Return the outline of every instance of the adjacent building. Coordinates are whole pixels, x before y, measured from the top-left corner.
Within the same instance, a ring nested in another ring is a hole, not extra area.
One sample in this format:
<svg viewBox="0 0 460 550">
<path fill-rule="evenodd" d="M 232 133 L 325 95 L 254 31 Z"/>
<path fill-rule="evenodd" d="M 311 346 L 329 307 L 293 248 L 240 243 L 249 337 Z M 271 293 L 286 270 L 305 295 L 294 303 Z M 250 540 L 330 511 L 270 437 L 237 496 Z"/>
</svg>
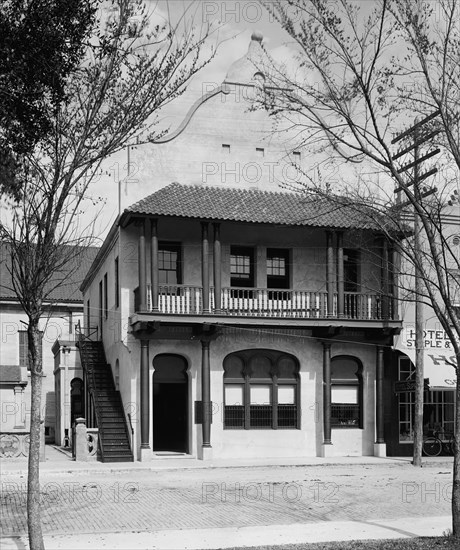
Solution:
<svg viewBox="0 0 460 550">
<path fill-rule="evenodd" d="M 75 385 L 75 380 L 82 377 L 79 358 L 76 354 L 75 341 L 75 325 L 83 320 L 83 308 L 82 297 L 79 287 L 95 257 L 98 249 L 89 247 L 78 254 L 78 263 L 69 264 L 59 275 L 60 284 L 47 295 L 45 315 L 41 320 L 40 328 L 42 333 L 41 351 L 43 364 L 43 388 L 42 399 L 44 427 L 46 442 L 64 444 L 65 429 L 70 430 L 71 424 L 71 398 L 72 389 Z M 30 371 L 28 365 L 27 318 L 14 291 L 10 273 L 11 255 L 7 245 L 3 242 L 0 246 L 1 258 L 0 303 L 1 348 L 0 355 L 0 392 L 1 408 L 0 431 L 0 456 L 20 456 L 28 453 L 27 436 L 30 426 Z M 55 385 L 55 371 L 64 373 L 56 378 L 60 381 Z M 50 288 L 58 281 L 56 276 L 50 283 Z"/>
</svg>

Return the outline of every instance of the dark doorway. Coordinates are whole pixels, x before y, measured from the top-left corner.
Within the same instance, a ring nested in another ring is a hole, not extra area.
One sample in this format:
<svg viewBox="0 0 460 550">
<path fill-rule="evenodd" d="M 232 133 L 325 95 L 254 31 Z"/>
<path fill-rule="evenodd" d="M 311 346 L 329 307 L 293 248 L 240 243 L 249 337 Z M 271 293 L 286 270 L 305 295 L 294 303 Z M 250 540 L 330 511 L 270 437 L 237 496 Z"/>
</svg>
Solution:
<svg viewBox="0 0 460 550">
<path fill-rule="evenodd" d="M 74 378 L 70 384 L 71 388 L 70 395 L 71 421 L 71 425 L 72 427 L 76 419 L 85 416 L 84 411 L 84 402 L 83 385 L 83 381 L 79 378 Z"/>
<path fill-rule="evenodd" d="M 181 356 L 164 354 L 157 356 L 154 361 L 153 390 L 153 451 L 188 452 L 188 390 L 187 361 Z"/>
</svg>

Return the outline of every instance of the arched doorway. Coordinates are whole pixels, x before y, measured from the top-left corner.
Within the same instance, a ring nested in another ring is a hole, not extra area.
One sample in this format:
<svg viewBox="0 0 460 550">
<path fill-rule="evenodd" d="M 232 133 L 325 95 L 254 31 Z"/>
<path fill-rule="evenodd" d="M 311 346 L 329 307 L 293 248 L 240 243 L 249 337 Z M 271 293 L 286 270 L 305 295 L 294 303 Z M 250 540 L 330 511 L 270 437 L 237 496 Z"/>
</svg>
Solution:
<svg viewBox="0 0 460 550">
<path fill-rule="evenodd" d="M 153 364 L 154 368 L 153 381 L 153 451 L 188 452 L 188 387 L 187 362 L 183 357 L 171 354 L 162 354 L 155 358 Z"/>
</svg>

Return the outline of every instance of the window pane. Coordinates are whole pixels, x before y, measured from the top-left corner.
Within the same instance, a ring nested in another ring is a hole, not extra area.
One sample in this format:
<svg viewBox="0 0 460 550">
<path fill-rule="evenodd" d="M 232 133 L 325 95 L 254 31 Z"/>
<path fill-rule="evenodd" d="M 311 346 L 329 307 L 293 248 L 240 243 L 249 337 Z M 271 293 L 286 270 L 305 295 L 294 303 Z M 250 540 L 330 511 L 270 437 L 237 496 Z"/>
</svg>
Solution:
<svg viewBox="0 0 460 550">
<path fill-rule="evenodd" d="M 331 376 L 332 380 L 357 380 L 356 374 L 359 366 L 357 362 L 351 359 L 344 358 L 340 358 L 332 361 L 331 372 Z"/>
<path fill-rule="evenodd" d="M 240 405 L 226 405 L 224 409 L 224 426 L 227 428 L 244 428 L 244 406 Z"/>
<path fill-rule="evenodd" d="M 282 385 L 278 387 L 278 404 L 280 405 L 284 404 L 291 405 L 295 404 L 295 386 L 287 385 L 289 386 Z"/>
<path fill-rule="evenodd" d="M 229 356 L 224 360 L 224 369 L 225 373 L 224 378 L 239 378 L 243 379 L 243 372 L 244 364 L 241 358 L 233 354 Z"/>
<path fill-rule="evenodd" d="M 250 373 L 251 379 L 262 379 L 271 378 L 271 362 L 269 358 L 263 355 L 255 355 L 250 361 Z"/>
<path fill-rule="evenodd" d="M 225 385 L 225 406 L 234 405 L 243 405 L 243 385 Z"/>
<path fill-rule="evenodd" d="M 250 387 L 250 401 L 251 405 L 265 405 L 271 403 L 271 387 L 268 385 L 254 385 Z"/>
<path fill-rule="evenodd" d="M 254 249 L 247 247 L 232 246 L 230 250 L 230 262 L 231 282 L 231 286 L 235 286 L 252 287 L 254 284 Z"/>
<path fill-rule="evenodd" d="M 332 386 L 331 391 L 331 399 L 332 403 L 341 404 L 358 404 L 358 386 Z"/>
<path fill-rule="evenodd" d="M 278 428 L 297 428 L 297 405 L 287 405 L 281 404 L 283 405 L 278 405 Z"/>
<path fill-rule="evenodd" d="M 337 427 L 337 426 L 346 427 L 359 427 L 360 422 L 359 415 L 359 405 L 353 404 L 331 404 L 331 425 Z"/>
<path fill-rule="evenodd" d="M 272 428 L 272 405 L 250 405 L 250 428 Z"/>
<path fill-rule="evenodd" d="M 277 362 L 278 372 L 278 378 L 283 379 L 296 379 L 296 374 L 298 370 L 297 366 L 295 362 L 292 358 L 286 356 L 281 359 Z"/>
</svg>

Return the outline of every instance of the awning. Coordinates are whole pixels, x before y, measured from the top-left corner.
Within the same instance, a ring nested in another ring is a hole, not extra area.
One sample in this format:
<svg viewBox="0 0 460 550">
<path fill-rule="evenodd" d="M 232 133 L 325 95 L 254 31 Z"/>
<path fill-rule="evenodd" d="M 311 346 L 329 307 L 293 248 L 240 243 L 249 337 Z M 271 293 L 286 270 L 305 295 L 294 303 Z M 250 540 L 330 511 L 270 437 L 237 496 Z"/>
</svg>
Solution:
<svg viewBox="0 0 460 550">
<path fill-rule="evenodd" d="M 455 367 L 452 365 L 456 358 L 451 356 L 451 352 L 444 353 L 440 350 L 428 349 L 430 350 L 424 350 L 424 378 L 429 378 L 429 385 L 430 389 L 445 389 L 450 388 L 454 389 L 456 386 L 456 380 L 457 376 Z M 415 349 L 403 349 L 399 348 L 400 351 L 407 355 L 415 366 Z"/>
</svg>

